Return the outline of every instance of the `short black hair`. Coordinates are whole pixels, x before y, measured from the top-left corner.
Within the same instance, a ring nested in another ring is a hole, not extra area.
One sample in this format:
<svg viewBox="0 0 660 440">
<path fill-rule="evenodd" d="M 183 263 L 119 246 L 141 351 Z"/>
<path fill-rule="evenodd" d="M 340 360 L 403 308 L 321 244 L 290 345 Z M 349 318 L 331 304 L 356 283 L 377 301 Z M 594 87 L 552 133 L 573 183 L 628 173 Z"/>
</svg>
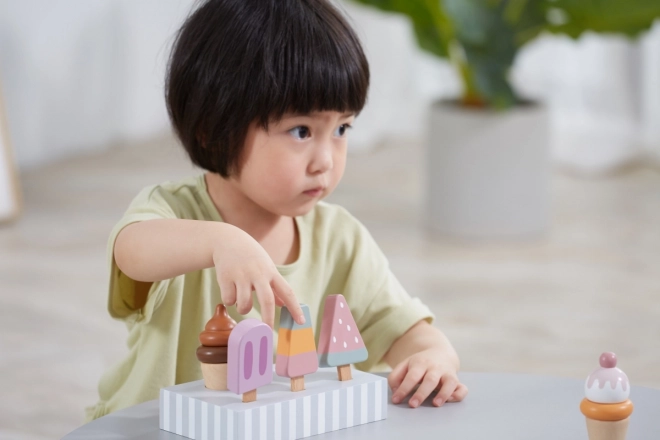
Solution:
<svg viewBox="0 0 660 440">
<path fill-rule="evenodd" d="M 168 65 L 165 90 L 167 108 L 174 130 L 195 165 L 225 177 L 239 171 L 239 163 L 248 128 L 255 121 L 267 130 L 269 121 L 277 121 L 287 112 L 306 114 L 316 111 L 360 112 L 365 105 L 369 83 L 369 66 L 358 38 L 340 11 L 328 0 L 204 0 L 188 17 L 176 35 Z"/>
</svg>

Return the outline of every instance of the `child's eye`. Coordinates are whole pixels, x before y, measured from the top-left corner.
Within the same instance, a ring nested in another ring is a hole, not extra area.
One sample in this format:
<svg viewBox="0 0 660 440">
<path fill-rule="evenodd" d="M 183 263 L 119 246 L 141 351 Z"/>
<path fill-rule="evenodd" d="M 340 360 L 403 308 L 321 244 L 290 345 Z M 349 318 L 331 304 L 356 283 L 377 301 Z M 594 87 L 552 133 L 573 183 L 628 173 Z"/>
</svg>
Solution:
<svg viewBox="0 0 660 440">
<path fill-rule="evenodd" d="M 296 138 L 301 140 L 306 138 L 309 137 L 310 133 L 310 129 L 308 127 L 304 126 L 293 127 L 295 128 L 289 130 L 289 133 Z"/>
<path fill-rule="evenodd" d="M 346 134 L 346 131 L 353 127 L 349 124 L 341 124 L 337 129 L 334 134 L 335 136 L 342 137 Z"/>
</svg>

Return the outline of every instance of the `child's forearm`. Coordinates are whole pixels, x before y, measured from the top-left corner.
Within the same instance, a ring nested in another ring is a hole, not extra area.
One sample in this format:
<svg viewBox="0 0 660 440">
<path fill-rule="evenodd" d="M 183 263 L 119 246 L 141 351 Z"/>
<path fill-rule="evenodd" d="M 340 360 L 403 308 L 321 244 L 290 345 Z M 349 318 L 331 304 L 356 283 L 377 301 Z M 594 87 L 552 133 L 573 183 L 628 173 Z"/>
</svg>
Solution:
<svg viewBox="0 0 660 440">
<path fill-rule="evenodd" d="M 236 305 L 238 313 L 247 314 L 252 308 L 252 291 L 260 303 L 262 319 L 272 328 L 274 324 L 275 305 L 286 305 L 297 323 L 303 325 L 305 320 L 302 310 L 294 293 L 265 250 L 256 240 L 244 231 L 227 223 L 176 219 L 157 219 L 131 224 L 122 230 L 115 241 L 114 256 L 118 267 L 128 276 L 136 281 L 153 282 L 171 278 L 194 271 L 212 267 L 216 268 L 217 279 L 224 305 Z"/>
<path fill-rule="evenodd" d="M 427 322 L 422 320 L 409 329 L 407 332 L 395 341 L 388 352 L 384 355 L 384 360 L 393 368 L 401 362 L 413 355 L 422 351 L 430 349 L 437 349 L 446 356 L 448 361 L 455 365 L 457 371 L 459 367 L 459 359 L 457 354 L 447 337 L 438 329 L 434 327 Z"/>
<path fill-rule="evenodd" d="M 130 224 L 119 233 L 114 246 L 114 256 L 118 267 L 129 277 L 138 281 L 153 282 L 171 278 L 187 273 L 214 266 L 213 255 L 214 249 L 220 244 L 230 242 L 232 237 L 245 232 L 236 227 L 226 223 L 176 219 L 156 219 Z"/>
</svg>

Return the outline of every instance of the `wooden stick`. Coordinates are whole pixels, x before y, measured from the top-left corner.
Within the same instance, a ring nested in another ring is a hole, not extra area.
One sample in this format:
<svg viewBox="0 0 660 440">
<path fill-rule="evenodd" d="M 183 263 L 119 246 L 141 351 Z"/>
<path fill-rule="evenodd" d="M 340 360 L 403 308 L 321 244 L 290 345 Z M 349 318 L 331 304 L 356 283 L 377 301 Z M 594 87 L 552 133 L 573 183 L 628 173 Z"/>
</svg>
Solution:
<svg viewBox="0 0 660 440">
<path fill-rule="evenodd" d="M 294 377 L 290 379 L 291 387 L 291 391 L 294 392 L 302 391 L 305 389 L 304 376 L 297 376 L 299 377 Z"/>
<path fill-rule="evenodd" d="M 350 365 L 343 365 L 337 367 L 338 377 L 340 382 L 341 381 L 352 380 L 351 367 Z"/>
<path fill-rule="evenodd" d="M 243 403 L 247 403 L 251 402 L 256 401 L 257 397 L 257 391 L 255 388 L 254 390 L 243 393 L 243 395 L 242 399 Z"/>
</svg>

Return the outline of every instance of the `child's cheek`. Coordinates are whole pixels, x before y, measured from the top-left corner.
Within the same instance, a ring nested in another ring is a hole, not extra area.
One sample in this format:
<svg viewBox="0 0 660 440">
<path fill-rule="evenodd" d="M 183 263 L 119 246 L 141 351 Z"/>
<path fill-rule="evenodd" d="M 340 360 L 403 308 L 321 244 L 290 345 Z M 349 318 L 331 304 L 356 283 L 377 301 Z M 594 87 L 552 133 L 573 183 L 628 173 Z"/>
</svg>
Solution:
<svg viewBox="0 0 660 440">
<path fill-rule="evenodd" d="M 289 166 L 292 164 L 280 163 L 279 166 L 273 167 L 269 173 L 265 174 L 266 178 L 266 182 L 264 184 L 272 186 L 277 192 L 289 192 L 297 187 L 298 174 L 294 167 Z"/>
<path fill-rule="evenodd" d="M 334 162 L 334 166 L 332 172 L 333 185 L 333 189 L 338 185 L 344 174 L 346 162 L 345 157 L 340 157 Z"/>
</svg>

